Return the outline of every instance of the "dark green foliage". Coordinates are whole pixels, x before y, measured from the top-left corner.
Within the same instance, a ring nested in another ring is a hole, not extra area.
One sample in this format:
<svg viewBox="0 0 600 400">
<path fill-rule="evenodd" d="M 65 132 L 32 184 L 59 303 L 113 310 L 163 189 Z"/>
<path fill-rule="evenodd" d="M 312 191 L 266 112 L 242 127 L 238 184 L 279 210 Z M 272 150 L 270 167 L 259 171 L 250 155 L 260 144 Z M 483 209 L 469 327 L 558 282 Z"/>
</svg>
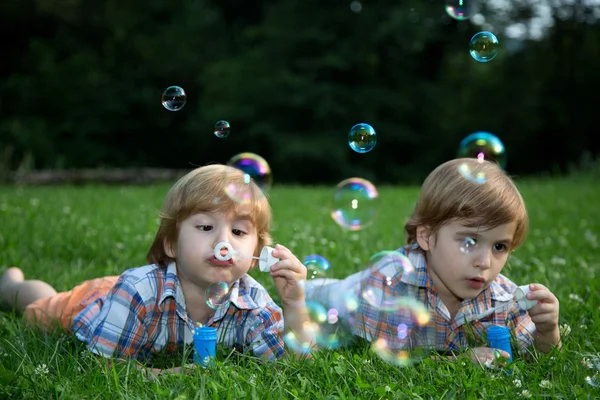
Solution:
<svg viewBox="0 0 600 400">
<path fill-rule="evenodd" d="M 553 25 L 540 40 L 515 41 L 503 34 L 505 26 L 521 21 L 528 27 L 534 12 L 526 3 L 506 15 L 482 4 L 481 11 L 501 42 L 500 54 L 490 63 L 476 63 L 466 51 L 470 37 L 483 28 L 468 22 L 455 22 L 445 15 L 441 1 L 364 1 L 361 13 L 350 12 L 349 1 L 329 0 L 212 1 L 208 0 L 143 1 L 89 0 L 62 1 L 28 0 L 0 5 L 0 32 L 11 40 L 4 47 L 0 70 L 0 168 L 14 169 L 30 160 L 33 168 L 71 168 L 117 166 L 143 166 L 179 168 L 225 161 L 238 152 L 253 151 L 268 159 L 277 182 L 331 183 L 353 175 L 388 183 L 419 182 L 432 167 L 454 156 L 460 139 L 476 130 L 487 130 L 501 137 L 507 149 L 509 171 L 519 174 L 566 170 L 567 164 L 578 161 L 584 151 L 599 154 L 600 144 L 594 122 L 594 99 L 600 88 L 600 24 L 593 9 L 578 2 L 552 9 Z M 358 122 L 369 122 L 378 132 L 378 146 L 367 154 L 355 154 L 346 143 L 349 129 Z M 188 104 L 179 112 L 168 112 L 159 104 L 162 91 L 173 84 L 186 89 Z M 231 136 L 220 140 L 212 134 L 213 124 L 223 118 L 231 123 Z"/>
</svg>

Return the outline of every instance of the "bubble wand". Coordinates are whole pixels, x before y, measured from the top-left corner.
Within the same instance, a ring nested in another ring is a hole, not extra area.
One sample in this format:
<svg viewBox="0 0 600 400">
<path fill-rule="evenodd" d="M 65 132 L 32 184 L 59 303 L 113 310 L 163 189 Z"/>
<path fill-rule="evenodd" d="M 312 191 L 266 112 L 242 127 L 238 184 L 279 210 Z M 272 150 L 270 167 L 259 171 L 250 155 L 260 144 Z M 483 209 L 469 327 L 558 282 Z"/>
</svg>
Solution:
<svg viewBox="0 0 600 400">
<path fill-rule="evenodd" d="M 523 285 L 518 287 L 514 294 L 514 299 L 506 304 L 491 308 L 477 315 L 476 318 L 478 320 L 483 318 L 497 311 L 499 312 L 508 310 L 514 304 L 515 300 L 523 310 L 529 310 L 537 304 L 537 300 L 530 300 L 526 298 L 526 294 L 530 291 L 529 285 Z"/>
<path fill-rule="evenodd" d="M 270 272 L 270 267 L 281 259 L 273 257 L 272 253 L 274 248 L 267 246 L 264 247 L 261 252 L 259 257 L 251 256 L 246 255 L 236 251 L 233 248 L 228 242 L 220 242 L 215 246 L 214 251 L 214 257 L 221 261 L 226 261 L 230 260 L 234 256 L 238 256 L 244 258 L 249 258 L 259 260 L 259 267 L 260 271 L 265 272 Z M 220 254 L 223 248 L 227 249 L 227 253 L 224 255 Z"/>
</svg>

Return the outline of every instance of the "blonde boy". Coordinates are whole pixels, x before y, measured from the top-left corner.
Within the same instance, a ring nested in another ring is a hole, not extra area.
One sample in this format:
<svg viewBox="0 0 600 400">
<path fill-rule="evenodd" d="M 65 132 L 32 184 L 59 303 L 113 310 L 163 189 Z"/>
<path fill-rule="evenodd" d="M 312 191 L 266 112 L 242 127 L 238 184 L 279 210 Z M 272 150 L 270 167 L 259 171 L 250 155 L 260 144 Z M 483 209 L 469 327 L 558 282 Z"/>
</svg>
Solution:
<svg viewBox="0 0 600 400">
<path fill-rule="evenodd" d="M 353 333 L 370 341 L 381 339 L 386 343 L 402 343 L 398 338 L 405 334 L 398 331 L 407 319 L 403 312 L 390 313 L 363 298 L 365 287 L 387 299 L 412 298 L 425 305 L 431 316 L 430 322 L 418 329 L 415 344 L 440 351 L 457 350 L 469 348 L 471 339 L 484 344 L 486 328 L 492 325 L 507 325 L 522 350 L 534 343 L 544 353 L 561 344 L 558 325 L 559 302 L 549 289 L 540 284 L 530 284 L 527 298 L 538 302 L 531 310 L 523 310 L 512 298 L 518 286 L 500 273 L 505 266 L 509 253 L 522 244 L 528 229 L 528 217 L 523 199 L 513 182 L 497 164 L 477 159 L 455 159 L 438 166 L 424 181 L 415 209 L 405 225 L 408 244 L 397 251 L 410 260 L 411 268 L 408 272 L 402 262 L 402 256 L 385 256 L 371 269 L 357 273 L 341 281 L 327 280 L 321 288 L 316 281 L 312 286 L 319 289 L 305 293 L 308 300 L 316 300 L 345 311 Z M 336 294 L 351 290 L 360 300 L 360 305 L 355 312 L 346 310 Z M 484 346 L 473 348 L 473 359 L 490 361 L 494 356 L 494 350 Z M 418 322 L 411 321 L 411 327 Z"/>
<path fill-rule="evenodd" d="M 46 326 L 58 321 L 63 328 L 69 330 L 93 352 L 106 357 L 144 359 L 152 353 L 174 350 L 192 341 L 192 332 L 197 322 L 218 328 L 219 342 L 227 346 L 250 351 L 256 356 L 268 359 L 280 358 L 283 353 L 283 316 L 280 307 L 275 304 L 263 286 L 247 274 L 257 261 L 247 257 L 235 257 L 227 261 L 218 260 L 214 254 L 215 244 L 226 241 L 237 253 L 248 256 L 257 255 L 264 246 L 270 244 L 271 209 L 262 191 L 252 182 L 248 184 L 242 171 L 223 165 L 210 165 L 193 170 L 175 183 L 166 196 L 161 211 L 160 226 L 147 256 L 148 265 L 127 270 L 123 274 L 86 281 L 68 292 L 58 293 L 46 282 L 25 279 L 21 270 L 15 267 L 6 270 L 0 281 L 0 296 L 11 307 L 23 312 L 28 323 Z M 278 244 L 273 256 L 282 259 L 272 267 L 271 274 L 284 306 L 290 303 L 290 319 L 302 324 L 304 291 L 299 282 L 306 278 L 306 269 L 290 251 Z M 205 295 L 207 287 L 214 282 L 226 282 L 230 288 L 228 301 L 213 309 L 207 303 Z"/>
</svg>

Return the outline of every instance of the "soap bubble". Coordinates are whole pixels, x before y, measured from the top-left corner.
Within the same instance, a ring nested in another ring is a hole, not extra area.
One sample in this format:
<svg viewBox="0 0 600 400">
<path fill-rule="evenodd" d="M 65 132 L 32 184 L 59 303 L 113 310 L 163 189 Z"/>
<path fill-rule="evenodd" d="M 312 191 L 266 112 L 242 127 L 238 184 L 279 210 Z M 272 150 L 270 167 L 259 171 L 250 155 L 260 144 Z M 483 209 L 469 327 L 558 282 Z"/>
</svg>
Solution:
<svg viewBox="0 0 600 400">
<path fill-rule="evenodd" d="M 414 267 L 408 258 L 398 251 L 383 251 L 375 254 L 369 259 L 367 267 L 372 271 L 365 284 L 361 289 L 361 293 L 362 301 L 366 302 L 369 306 L 377 310 L 392 311 L 399 309 L 402 306 L 401 295 L 395 291 L 397 286 L 400 283 L 402 278 L 406 278 L 414 275 L 415 271 Z"/>
<path fill-rule="evenodd" d="M 248 175 L 248 179 L 251 179 L 264 191 L 270 187 L 272 179 L 271 170 L 270 166 L 264 158 L 256 154 L 248 152 L 238 154 L 230 159 L 227 164 L 228 165 L 241 170 Z"/>
<path fill-rule="evenodd" d="M 472 16 L 474 8 L 474 0 L 446 0 L 445 5 L 445 9 L 448 15 L 452 18 L 459 21 L 468 19 Z"/>
<path fill-rule="evenodd" d="M 170 111 L 178 111 L 182 109 L 186 103 L 187 97 L 185 91 L 181 87 L 177 86 L 170 86 L 163 92 L 162 97 L 162 103 L 165 108 Z"/>
<path fill-rule="evenodd" d="M 479 62 L 489 62 L 498 54 L 499 44 L 497 37 L 492 33 L 487 31 L 483 31 L 475 34 L 471 39 L 469 45 L 469 50 L 472 58 Z"/>
<path fill-rule="evenodd" d="M 314 254 L 304 257 L 303 263 L 307 269 L 307 279 L 312 279 L 325 278 L 326 274 L 330 267 L 330 265 L 327 259 L 319 255 Z"/>
<path fill-rule="evenodd" d="M 412 365 L 426 357 L 433 344 L 426 335 L 426 328 L 431 318 L 425 305 L 413 298 L 403 297 L 398 300 L 398 308 L 393 311 L 380 311 L 381 315 L 374 317 L 381 321 L 385 321 L 386 328 L 372 333 L 371 349 L 381 358 L 388 363 L 398 366 L 407 366 Z"/>
<path fill-rule="evenodd" d="M 307 269 L 307 279 L 306 283 L 305 290 L 310 291 L 315 290 L 323 281 L 319 280 L 325 278 L 330 267 L 329 261 L 323 257 L 319 255 L 314 254 L 307 256 L 303 259 L 303 263 Z"/>
<path fill-rule="evenodd" d="M 364 153 L 368 152 L 374 148 L 376 144 L 377 140 L 376 133 L 374 129 L 369 125 L 365 123 L 359 123 L 352 127 L 348 135 L 348 142 L 351 148 L 355 151 L 359 153 Z"/>
<path fill-rule="evenodd" d="M 477 243 L 474 239 L 470 237 L 465 237 L 467 238 L 462 239 L 459 246 L 461 252 L 465 254 L 471 254 L 476 247 L 477 247 Z"/>
<path fill-rule="evenodd" d="M 352 340 L 352 333 L 348 330 L 342 328 L 339 324 L 339 313 L 336 309 L 332 308 L 328 310 L 319 302 L 308 300 L 306 303 L 306 308 L 310 322 L 305 322 L 303 326 L 303 337 L 305 341 L 303 342 L 294 334 L 288 334 L 284 335 L 284 341 L 288 347 L 297 352 L 305 354 L 311 351 L 315 344 L 317 348 L 334 349 L 346 344 Z"/>
<path fill-rule="evenodd" d="M 355 231 L 362 229 L 372 223 L 378 210 L 379 202 L 377 188 L 370 182 L 361 178 L 349 178 L 339 183 L 335 189 L 331 215 L 334 221 L 343 228 L 348 230 Z"/>
<path fill-rule="evenodd" d="M 218 309 L 221 304 L 225 303 L 228 299 L 229 291 L 229 287 L 227 283 L 223 282 L 216 282 L 210 284 L 206 289 L 205 294 L 206 304 L 214 310 Z"/>
<path fill-rule="evenodd" d="M 362 5 L 360 1 L 356 0 L 353 0 L 350 4 L 350 9 L 355 13 L 360 13 L 362 9 Z"/>
<path fill-rule="evenodd" d="M 482 131 L 478 131 L 467 136 L 460 142 L 458 152 L 458 157 L 476 158 L 479 160 L 485 160 L 495 162 L 502 168 L 504 168 L 506 164 L 506 160 L 505 147 L 498 137 L 490 133 Z"/>
<path fill-rule="evenodd" d="M 230 126 L 229 122 L 223 120 L 219 120 L 215 125 L 214 128 L 214 133 L 216 137 L 221 138 L 225 138 L 229 136 L 230 130 Z"/>
</svg>

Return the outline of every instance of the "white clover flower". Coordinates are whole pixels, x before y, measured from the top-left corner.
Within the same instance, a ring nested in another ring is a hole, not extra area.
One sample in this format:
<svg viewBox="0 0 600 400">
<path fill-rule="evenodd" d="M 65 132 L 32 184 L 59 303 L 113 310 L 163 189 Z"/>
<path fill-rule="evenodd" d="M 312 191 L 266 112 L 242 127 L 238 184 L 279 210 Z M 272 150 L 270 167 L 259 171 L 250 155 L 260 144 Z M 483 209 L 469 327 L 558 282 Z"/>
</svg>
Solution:
<svg viewBox="0 0 600 400">
<path fill-rule="evenodd" d="M 36 367 L 34 371 L 34 374 L 39 375 L 47 375 L 49 372 L 49 370 L 46 364 L 41 364 Z"/>
<path fill-rule="evenodd" d="M 516 380 L 513 380 L 513 383 L 515 387 L 520 388 L 522 386 L 522 382 L 518 379 L 514 379 Z"/>
<path fill-rule="evenodd" d="M 571 329 L 569 325 L 568 324 L 564 324 L 559 327 L 560 336 L 567 336 L 571 333 Z"/>
<path fill-rule="evenodd" d="M 391 387 L 387 385 L 386 385 L 384 389 L 385 389 L 385 392 L 391 392 Z"/>
<path fill-rule="evenodd" d="M 548 389 L 552 387 L 552 383 L 550 381 L 546 380 L 542 380 L 539 384 L 540 387 L 543 388 Z"/>
<path fill-rule="evenodd" d="M 574 293 L 569 294 L 569 299 L 582 303 L 584 303 L 584 300 L 578 295 Z"/>
<path fill-rule="evenodd" d="M 528 391 L 530 390 L 524 390 L 521 392 L 521 396 L 525 398 L 530 398 L 532 396 L 530 392 Z"/>
<path fill-rule="evenodd" d="M 593 368 L 593 366 L 592 362 L 588 359 L 584 357 L 581 362 L 586 368 L 591 369 Z"/>
<path fill-rule="evenodd" d="M 551 263 L 552 263 L 556 265 L 566 265 L 566 261 L 565 259 L 560 257 L 555 256 L 551 259 Z"/>
</svg>

